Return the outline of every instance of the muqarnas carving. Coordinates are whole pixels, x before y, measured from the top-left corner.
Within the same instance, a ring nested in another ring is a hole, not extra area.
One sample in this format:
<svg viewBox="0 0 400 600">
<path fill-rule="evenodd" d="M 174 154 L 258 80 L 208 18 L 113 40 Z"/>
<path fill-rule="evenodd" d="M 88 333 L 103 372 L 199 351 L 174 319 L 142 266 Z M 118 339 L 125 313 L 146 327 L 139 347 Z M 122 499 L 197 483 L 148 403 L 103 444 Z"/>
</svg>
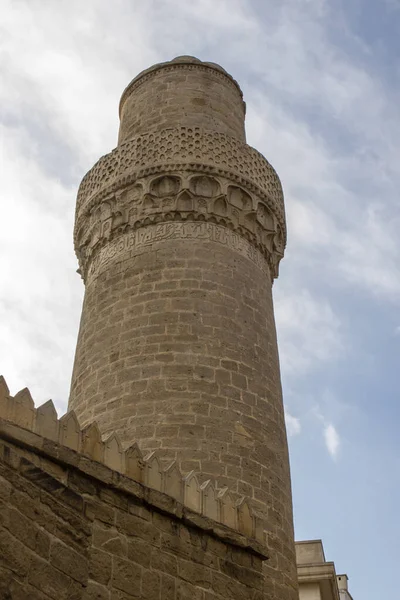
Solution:
<svg viewBox="0 0 400 600">
<path fill-rule="evenodd" d="M 108 196 L 92 206 L 87 214 L 83 214 L 77 223 L 76 245 L 82 274 L 85 279 L 91 256 L 107 241 L 125 232 L 156 223 L 175 220 L 205 221 L 222 225 L 241 234 L 258 248 L 268 261 L 273 278 L 277 276 L 278 266 L 284 250 L 284 236 L 279 222 L 268 206 L 254 194 L 222 177 L 185 173 L 173 172 L 168 174 L 143 178 Z"/>
</svg>

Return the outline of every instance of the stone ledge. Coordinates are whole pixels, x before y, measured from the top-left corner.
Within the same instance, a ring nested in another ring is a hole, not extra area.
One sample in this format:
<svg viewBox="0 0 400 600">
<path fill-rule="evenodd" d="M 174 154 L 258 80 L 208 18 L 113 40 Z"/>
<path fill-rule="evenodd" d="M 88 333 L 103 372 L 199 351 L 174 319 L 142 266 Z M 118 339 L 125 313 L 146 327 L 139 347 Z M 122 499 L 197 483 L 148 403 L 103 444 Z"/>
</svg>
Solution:
<svg viewBox="0 0 400 600">
<path fill-rule="evenodd" d="M 226 543 L 245 549 L 263 560 L 268 559 L 265 546 L 258 541 L 249 537 L 189 508 L 165 493 L 148 487 L 131 479 L 116 471 L 56 442 L 49 440 L 38 434 L 6 421 L 0 418 L 0 439 L 33 453 L 38 459 L 34 464 L 35 479 L 43 480 L 47 478 L 60 481 L 52 462 L 67 469 L 66 481 L 71 472 L 78 471 L 109 489 L 126 496 L 130 496 L 154 509 L 186 524 L 210 534 Z M 25 456 L 20 456 L 18 465 L 14 460 L 14 466 L 23 472 L 27 470 L 28 461 Z M 59 485 L 66 485 L 62 481 Z M 40 474 L 44 475 L 43 479 Z"/>
</svg>

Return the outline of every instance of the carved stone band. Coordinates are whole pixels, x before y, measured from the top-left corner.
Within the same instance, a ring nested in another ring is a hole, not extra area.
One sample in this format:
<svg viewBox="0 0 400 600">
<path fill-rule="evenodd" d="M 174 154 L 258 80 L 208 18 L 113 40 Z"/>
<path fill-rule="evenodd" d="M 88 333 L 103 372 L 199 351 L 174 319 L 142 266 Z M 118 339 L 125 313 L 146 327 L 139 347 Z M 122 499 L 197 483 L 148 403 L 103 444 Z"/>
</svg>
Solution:
<svg viewBox="0 0 400 600">
<path fill-rule="evenodd" d="M 77 225 L 81 217 L 88 214 L 94 206 L 110 194 L 134 182 L 139 178 L 153 174 L 161 174 L 176 171 L 185 171 L 210 174 L 227 177 L 231 182 L 243 187 L 263 201 L 268 209 L 275 217 L 281 229 L 284 245 L 286 240 L 286 231 L 283 195 L 280 181 L 275 171 L 265 158 L 256 150 L 225 134 L 197 128 L 181 127 L 141 135 L 119 146 L 114 150 L 100 159 L 84 178 L 79 189 L 77 203 Z"/>
<path fill-rule="evenodd" d="M 277 276 L 279 263 L 284 251 L 284 234 L 281 227 L 281 223 L 265 202 L 253 193 L 248 193 L 245 188 L 232 184 L 232 181 L 225 178 L 179 170 L 168 174 L 143 177 L 113 192 L 91 204 L 91 208 L 77 215 L 75 230 L 75 243 L 82 275 L 84 280 L 91 269 L 90 264 L 99 253 L 104 254 L 103 247 L 109 245 L 122 234 L 135 231 L 153 224 L 167 224 L 175 221 L 195 223 L 191 230 L 198 231 L 201 224 L 204 231 L 208 231 L 206 225 L 219 225 L 226 230 L 226 235 L 234 233 L 253 245 L 254 250 L 266 259 L 269 266 L 268 274 L 273 277 Z"/>
<path fill-rule="evenodd" d="M 132 232 L 124 234 L 115 239 L 111 242 L 99 249 L 90 264 L 87 275 L 87 282 L 91 281 L 111 265 L 135 256 L 145 251 L 155 243 L 170 240 L 198 240 L 211 241 L 226 246 L 252 261 L 262 272 L 265 276 L 270 277 L 270 272 L 268 264 L 262 253 L 247 240 L 240 235 L 222 226 L 211 223 L 199 222 L 187 222 L 181 223 L 171 222 L 154 225 L 149 225 Z"/>
</svg>

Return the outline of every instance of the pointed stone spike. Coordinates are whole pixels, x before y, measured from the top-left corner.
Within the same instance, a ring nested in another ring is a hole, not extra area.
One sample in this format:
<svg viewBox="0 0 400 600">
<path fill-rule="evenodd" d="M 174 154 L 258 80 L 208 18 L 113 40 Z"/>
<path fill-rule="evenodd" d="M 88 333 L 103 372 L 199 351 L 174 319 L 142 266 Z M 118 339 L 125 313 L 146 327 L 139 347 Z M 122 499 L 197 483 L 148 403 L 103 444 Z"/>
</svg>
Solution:
<svg viewBox="0 0 400 600">
<path fill-rule="evenodd" d="M 0 376 L 0 418 L 7 420 L 11 420 L 11 415 L 10 413 L 11 409 L 9 391 L 7 384 L 3 376 Z"/>
<path fill-rule="evenodd" d="M 201 492 L 201 511 L 203 515 L 216 521 L 220 521 L 219 508 L 219 503 L 217 497 L 217 492 L 214 484 L 211 480 L 207 480 L 200 486 Z"/>
<path fill-rule="evenodd" d="M 221 517 L 221 522 L 227 526 L 233 529 L 237 529 L 237 514 L 236 503 L 229 490 L 225 489 L 224 491 L 219 494 Z"/>
<path fill-rule="evenodd" d="M 164 492 L 178 501 L 183 503 L 183 479 L 182 474 L 175 460 L 167 468 L 164 472 Z"/>
<path fill-rule="evenodd" d="M 35 413 L 34 403 L 32 397 L 28 388 L 23 388 L 14 396 L 13 409 L 12 421 L 16 424 L 26 429 L 32 430 L 34 425 Z"/>
<path fill-rule="evenodd" d="M 128 448 L 126 452 L 129 452 L 133 456 L 137 457 L 139 459 L 144 460 L 143 454 L 142 453 L 137 443 L 134 443 Z"/>
<path fill-rule="evenodd" d="M 36 413 L 35 432 L 44 437 L 50 439 L 54 441 L 58 441 L 58 423 L 57 412 L 51 399 L 45 403 L 37 408 Z"/>
<path fill-rule="evenodd" d="M 143 482 L 143 477 L 144 463 L 143 456 L 137 444 L 135 443 L 125 451 L 125 474 L 133 479 L 138 482 Z"/>
<path fill-rule="evenodd" d="M 104 443 L 104 462 L 108 467 L 121 473 L 124 473 L 124 455 L 121 442 L 117 434 L 113 433 Z"/>
<path fill-rule="evenodd" d="M 97 422 L 92 423 L 82 430 L 82 452 L 87 456 L 98 462 L 104 462 L 104 445 L 101 438 L 101 434 L 97 424 Z"/>
<path fill-rule="evenodd" d="M 10 393 L 9 394 L 9 389 L 6 382 L 4 377 L 2 376 L 4 375 L 0 375 L 0 399 L 4 397 L 9 397 Z"/>
<path fill-rule="evenodd" d="M 30 407 L 34 407 L 34 403 L 30 392 L 28 388 L 27 389 L 26 387 L 21 390 L 14 396 L 14 400 L 15 400 Z"/>
<path fill-rule="evenodd" d="M 242 498 L 237 505 L 237 523 L 239 531 L 245 535 L 251 538 L 255 536 L 254 527 L 254 519 L 252 511 L 247 498 Z"/>
<path fill-rule="evenodd" d="M 192 470 L 184 479 L 184 504 L 189 508 L 201 514 L 201 496 L 199 483 L 197 477 Z"/>
<path fill-rule="evenodd" d="M 153 452 L 145 458 L 145 468 L 144 473 L 145 485 L 151 488 L 159 491 L 163 491 L 163 471 L 162 466 L 156 452 Z"/>
<path fill-rule="evenodd" d="M 73 410 L 62 416 L 59 422 L 59 443 L 68 447 L 79 452 L 80 448 L 81 438 L 81 433 L 79 423 L 76 416 L 75 412 Z"/>
</svg>

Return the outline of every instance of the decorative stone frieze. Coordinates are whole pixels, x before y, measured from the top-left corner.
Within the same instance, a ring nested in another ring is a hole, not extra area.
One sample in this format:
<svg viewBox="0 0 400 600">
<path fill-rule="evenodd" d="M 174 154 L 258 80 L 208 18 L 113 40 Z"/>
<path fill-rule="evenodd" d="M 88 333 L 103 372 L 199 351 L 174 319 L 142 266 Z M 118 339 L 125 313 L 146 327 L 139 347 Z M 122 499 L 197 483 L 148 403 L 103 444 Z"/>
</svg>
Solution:
<svg viewBox="0 0 400 600">
<path fill-rule="evenodd" d="M 91 212 L 90 217 L 84 221 L 78 235 L 77 241 L 81 272 L 85 281 L 98 267 L 98 262 L 104 262 L 104 256 L 115 256 L 121 253 L 123 249 L 136 250 L 151 241 L 173 238 L 211 239 L 227 245 L 250 256 L 260 255 L 265 259 L 273 276 L 277 276 L 279 262 L 283 254 L 282 231 L 273 214 L 260 202 L 255 203 L 250 195 L 244 190 L 227 182 L 217 182 L 216 178 L 194 176 L 189 182 L 195 188 L 209 186 L 219 192 L 213 197 L 197 196 L 189 189 L 184 189 L 175 195 L 161 195 L 160 186 L 181 185 L 178 177 L 159 177 L 149 182 L 158 186 L 152 193 L 145 193 L 134 200 L 141 186 L 149 183 L 143 180 L 116 196 L 109 197 Z M 262 270 L 264 261 L 253 258 Z M 220 183 L 225 184 L 225 194 L 220 193 Z"/>
<path fill-rule="evenodd" d="M 103 244 L 123 233 L 154 223 L 161 223 L 175 220 L 220 223 L 250 241 L 267 258 L 273 277 L 277 277 L 279 262 L 283 255 L 286 239 L 285 219 L 282 189 L 275 171 L 257 151 L 223 134 L 182 127 L 178 130 L 166 130 L 141 136 L 122 145 L 99 161 L 85 177 L 79 189 L 74 240 L 82 274 L 86 278 L 90 258 Z M 202 159 L 201 165 L 195 162 Z"/>
</svg>

